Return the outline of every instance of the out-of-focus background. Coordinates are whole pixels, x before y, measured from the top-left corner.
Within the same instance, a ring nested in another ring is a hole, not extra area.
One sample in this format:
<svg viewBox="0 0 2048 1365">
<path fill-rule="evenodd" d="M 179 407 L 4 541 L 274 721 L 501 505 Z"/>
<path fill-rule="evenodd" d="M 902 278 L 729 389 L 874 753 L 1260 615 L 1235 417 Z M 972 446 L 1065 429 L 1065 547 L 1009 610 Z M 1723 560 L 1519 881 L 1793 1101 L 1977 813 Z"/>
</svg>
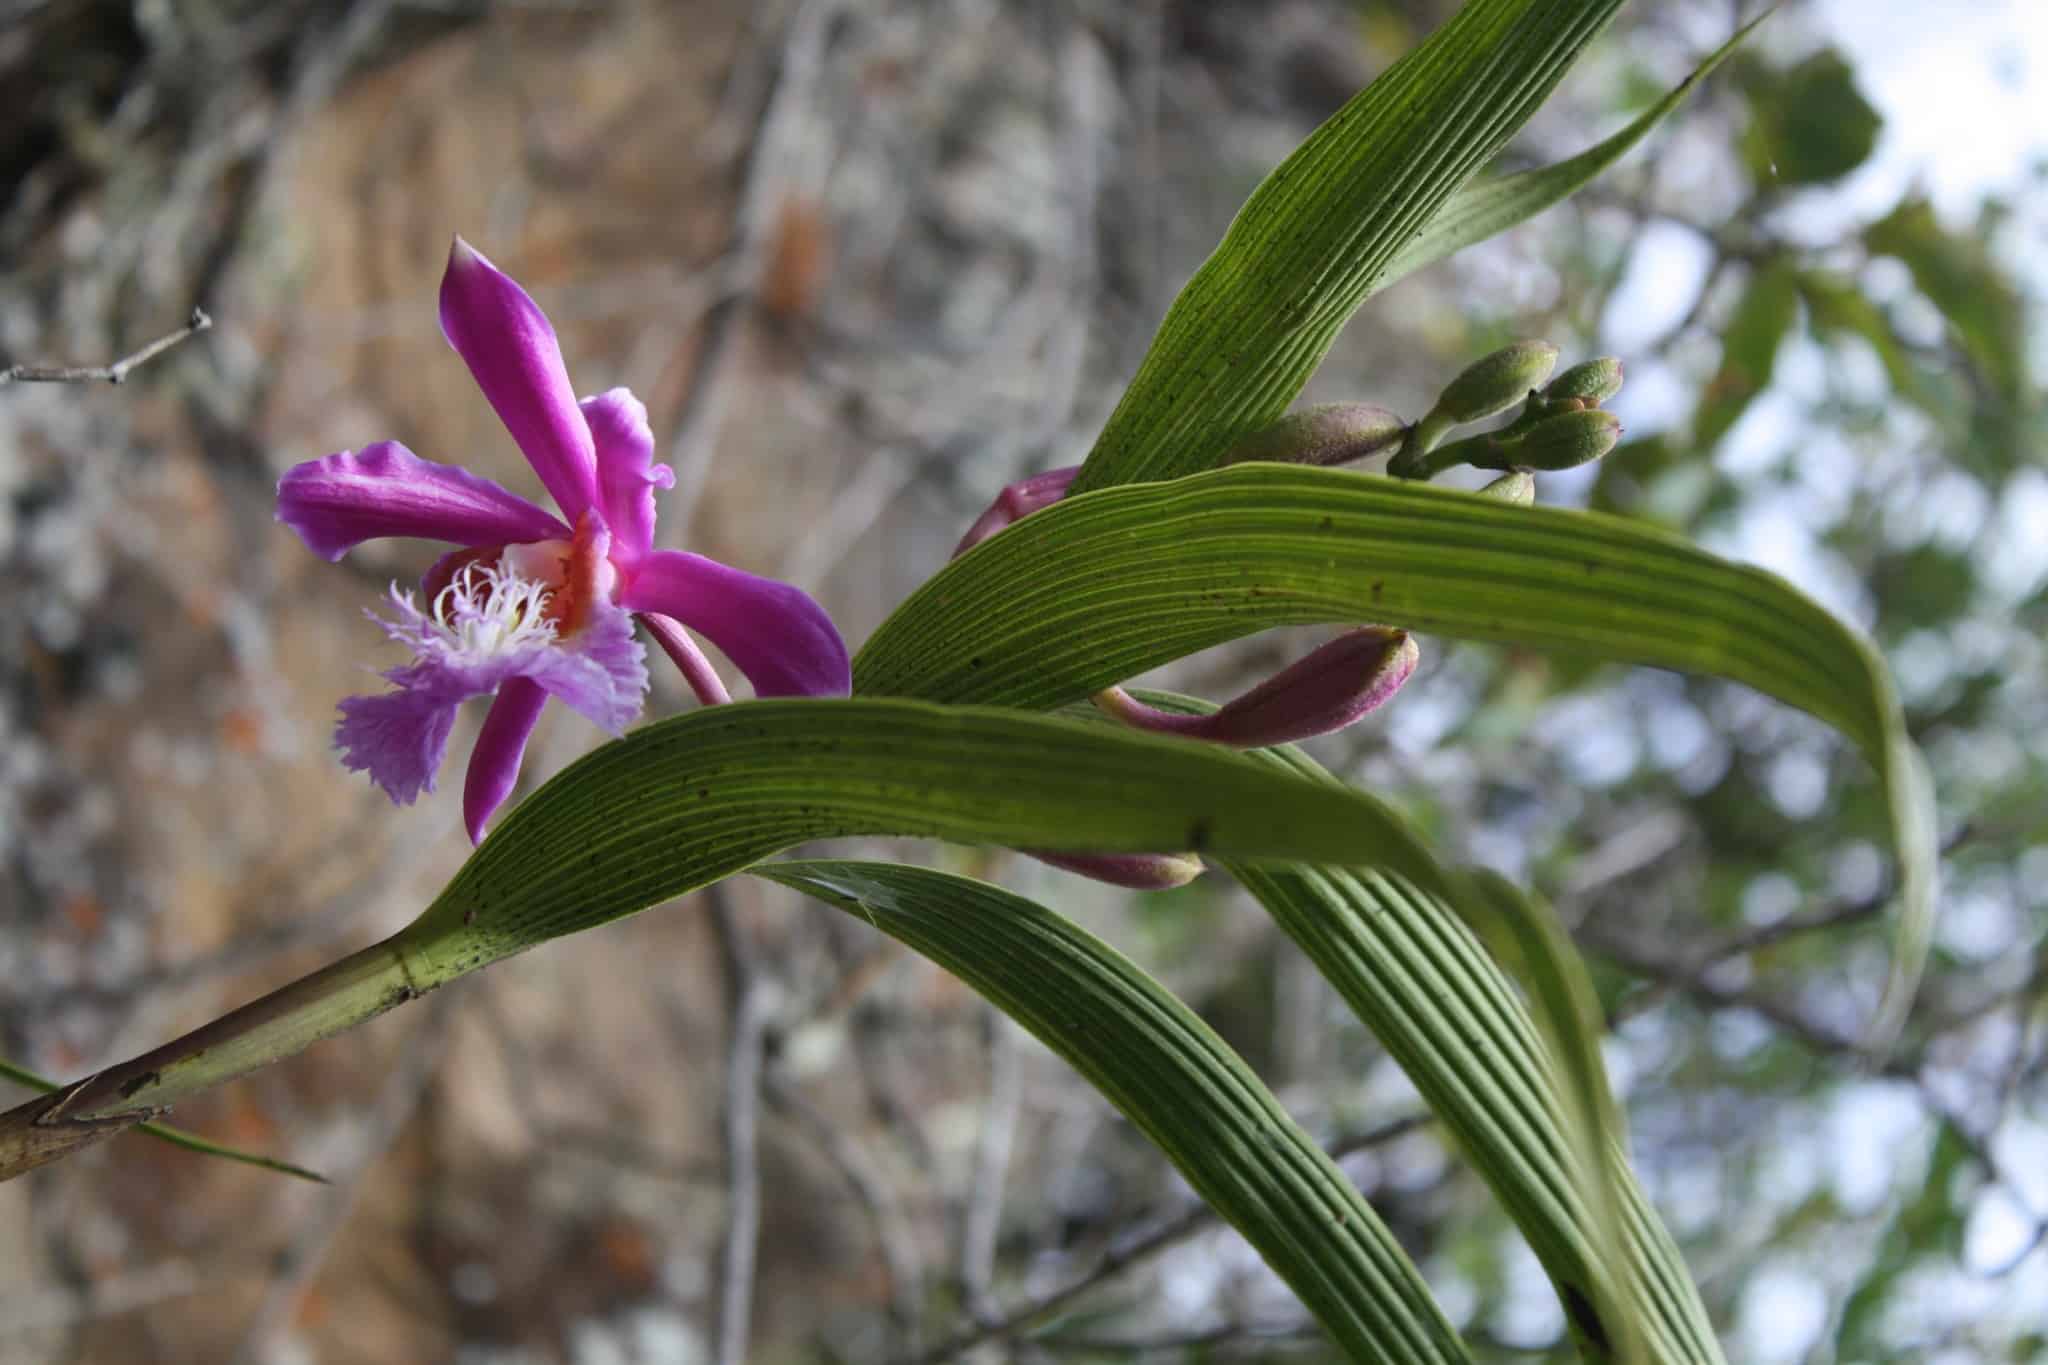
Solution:
<svg viewBox="0 0 2048 1365">
<path fill-rule="evenodd" d="M 354 0 L 0 0 L 0 362 L 106 362 L 206 307 L 218 324 L 113 386 L 0 385 L 0 1053 L 65 1079 L 141 1050 L 399 926 L 467 852 L 452 790 L 396 810 L 327 750 L 335 700 L 394 659 L 361 611 L 428 562 L 423 548 L 371 546 L 329 566 L 272 521 L 274 480 L 293 461 L 386 438 L 538 491 L 436 327 L 434 286 L 458 230 L 524 282 L 556 321 L 580 391 L 633 386 L 680 476 L 662 511 L 666 540 L 811 588 L 857 645 L 1006 481 L 1081 457 L 1167 304 L 1256 181 L 1310 129 L 1452 9 L 1440 0 Z M 1902 1048 L 1873 1062 L 1855 1044 L 1883 978 L 1889 872 L 1870 774 L 1818 724 L 1734 687 L 1425 639 L 1425 668 L 1393 706 L 1319 752 L 1414 812 L 1450 850 L 1499 865 L 1556 897 L 1597 970 L 1643 1174 L 1742 1361 L 2011 1361 L 2048 1358 L 2048 1090 L 2041 987 L 2048 978 L 2048 477 L 2041 459 L 2048 21 L 2029 0 L 1790 0 L 1649 147 L 1562 210 L 1372 300 L 1308 395 L 1375 400 L 1414 417 L 1461 364 L 1519 335 L 1625 359 L 1627 444 L 1596 469 L 1545 480 L 1543 497 L 1654 521 L 1782 571 L 1875 634 L 1940 782 L 1949 879 L 1934 970 Z M 128 1137 L 0 1188 L 0 1361 L 575 1362 L 1323 1359 L 1287 1295 L 1088 1088 L 947 977 L 858 925 L 743 880 L 526 956 L 179 1111 L 178 1123 L 326 1171 L 324 1189 Z M 1528 1253 L 1377 1047 L 1252 907 L 1217 880 L 1138 899 L 994 853 L 903 847 L 1021 888 L 1101 930 L 1192 1000 L 1346 1159 L 1488 1361 L 1561 1352 L 1561 1318 Z M 1578 150 L 1668 88 L 1756 7 L 1677 0 L 1633 7 L 1510 153 L 1518 165 Z M 1190 660 L 1171 681 L 1220 698 L 1321 638 L 1303 631 Z M 753 1121 L 761 1232 L 751 1268 L 730 1244 L 732 1120 Z M 529 754 L 531 785 L 599 738 L 556 714 Z M 658 667 L 653 712 L 690 704 Z"/>
</svg>

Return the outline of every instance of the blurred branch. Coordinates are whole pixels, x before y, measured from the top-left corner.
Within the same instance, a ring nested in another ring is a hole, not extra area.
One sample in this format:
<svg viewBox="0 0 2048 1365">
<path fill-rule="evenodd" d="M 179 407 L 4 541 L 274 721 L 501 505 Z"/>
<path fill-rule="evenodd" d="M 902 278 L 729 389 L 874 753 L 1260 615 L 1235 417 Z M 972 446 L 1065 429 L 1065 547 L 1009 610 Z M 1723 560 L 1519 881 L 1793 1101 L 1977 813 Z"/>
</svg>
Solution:
<svg viewBox="0 0 2048 1365">
<path fill-rule="evenodd" d="M 668 499 L 670 523 L 687 530 L 718 440 L 736 366 L 737 342 L 761 282 L 778 217 L 794 178 L 789 167 L 802 134 L 801 117 L 822 63 L 830 23 L 839 0 L 807 0 L 792 19 L 783 41 L 780 66 L 751 144 L 740 202 L 735 214 L 734 243 L 728 255 L 730 292 L 713 305 L 706 317 L 689 390 L 668 454 L 677 481 Z"/>
<path fill-rule="evenodd" d="M 1610 1028 L 1653 1007 L 1672 989 L 1682 989 L 1714 1007 L 1754 1003 L 1741 992 L 1714 986 L 1704 980 L 1704 973 L 1731 959 L 1757 952 L 1791 939 L 1856 924 L 1879 916 L 1897 894 L 1897 886 L 1889 881 L 1869 895 L 1841 900 L 1736 933 L 1681 960 L 1663 957 L 1625 941 L 1603 928 L 1597 915 L 1585 915 L 1572 931 L 1584 945 L 1649 979 L 1657 986 L 1620 1003 L 1610 1015 Z M 1983 838 L 1986 832 L 1980 824 L 1964 823 L 1943 840 L 1939 852 L 1945 857 Z M 1630 863 L 1617 869 L 1611 877 L 1577 878 L 1568 892 L 1575 899 L 1592 890 L 1596 884 L 1639 869 L 1642 864 Z M 1808 1041 L 1821 1045 L 1821 1034 L 1809 1034 Z M 1757 1012 L 1772 1017 L 1761 1007 Z"/>
<path fill-rule="evenodd" d="M 893 1189 L 867 1152 L 842 1124 L 823 1113 L 796 1091 L 771 1075 L 763 1084 L 767 1102 L 804 1132 L 838 1171 L 870 1218 L 889 1281 L 890 1313 L 895 1320 L 901 1338 L 891 1358 L 914 1359 L 921 1349 L 921 1316 L 924 1293 L 921 1263 L 911 1229 Z"/>
<path fill-rule="evenodd" d="M 19 382 L 80 383 L 105 382 L 118 385 L 125 381 L 129 372 L 194 335 L 212 328 L 214 320 L 202 309 L 195 306 L 184 326 L 107 365 L 92 367 L 16 364 L 0 370 L 0 385 Z"/>
<path fill-rule="evenodd" d="M 726 1232 L 721 1252 L 715 1365 L 743 1365 L 747 1358 L 760 1223 L 760 1180 L 758 1162 L 758 1132 L 766 1038 L 772 1009 L 772 987 L 758 966 L 737 922 L 724 884 L 713 884 L 705 892 L 729 987 L 731 1033 L 727 1053 L 723 1131 L 727 1185 Z"/>
<path fill-rule="evenodd" d="M 0 1340 L 66 1329 L 202 1292 L 225 1274 L 218 1261 L 208 1266 L 204 1274 L 190 1258 L 178 1257 L 135 1270 L 116 1270 L 76 1289 L 37 1290 L 0 1299 Z"/>
<path fill-rule="evenodd" d="M 1140 1358 L 1168 1354 L 1199 1353 L 1199 1358 L 1208 1359 L 1214 1351 L 1257 1353 L 1259 1359 L 1269 1359 L 1265 1352 L 1328 1342 L 1320 1328 L 1309 1326 L 1261 1327 L 1244 1323 L 1228 1323 L 1197 1331 L 1128 1338 L 1052 1335 L 1033 1341 L 1034 1348 L 1047 1352 L 1118 1358 Z"/>
<path fill-rule="evenodd" d="M 992 1284 L 1005 1185 L 1021 1100 L 1023 1063 L 1014 1027 L 1006 1017 L 990 1006 L 984 1008 L 984 1034 L 988 1057 L 989 1079 L 985 1113 L 977 1146 L 971 1185 L 963 1213 L 960 1261 L 962 1287 L 970 1311 L 978 1318 L 995 1315 Z"/>
<path fill-rule="evenodd" d="M 1065 1308 L 1070 1302 L 1215 1224 L 1217 1217 L 1206 1205 L 1194 1204 L 1104 1252 L 1093 1265 L 1066 1284 L 1012 1307 L 1005 1315 L 980 1322 L 917 1359 L 917 1365 L 941 1365 L 984 1343 L 1007 1340 L 1029 1329 Z M 1430 1115 L 1410 1115 L 1331 1144 L 1326 1150 L 1336 1160 L 1385 1144 L 1423 1128 L 1432 1121 Z"/>
<path fill-rule="evenodd" d="M 300 1233 L 276 1260 L 276 1277 L 252 1317 L 234 1361 L 239 1365 L 255 1365 L 270 1358 L 279 1337 L 290 1325 L 336 1238 L 353 1210 L 371 1170 L 395 1142 L 429 1089 L 444 1053 L 450 1017 L 448 997 L 441 996 L 429 1003 L 424 1022 L 406 1041 L 374 1105 L 362 1123 L 355 1141 L 359 1155 L 351 1170 L 337 1178 L 316 1209 L 303 1222 Z"/>
</svg>

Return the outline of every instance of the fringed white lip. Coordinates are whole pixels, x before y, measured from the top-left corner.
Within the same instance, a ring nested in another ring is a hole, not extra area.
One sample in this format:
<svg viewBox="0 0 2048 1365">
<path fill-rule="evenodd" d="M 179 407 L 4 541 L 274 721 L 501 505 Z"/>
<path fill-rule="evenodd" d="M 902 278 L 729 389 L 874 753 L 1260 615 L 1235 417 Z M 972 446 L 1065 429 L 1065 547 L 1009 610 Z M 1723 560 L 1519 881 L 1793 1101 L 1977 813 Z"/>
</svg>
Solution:
<svg viewBox="0 0 2048 1365">
<path fill-rule="evenodd" d="M 556 625 L 544 614 L 556 585 L 521 574 L 507 555 L 497 565 L 467 564 L 435 596 L 425 612 L 416 605 L 413 593 L 393 584 L 390 591 L 397 614 L 396 620 L 380 621 L 395 640 L 408 646 L 417 655 L 436 657 L 459 666 L 477 667 L 504 655 L 556 642 Z"/>
</svg>

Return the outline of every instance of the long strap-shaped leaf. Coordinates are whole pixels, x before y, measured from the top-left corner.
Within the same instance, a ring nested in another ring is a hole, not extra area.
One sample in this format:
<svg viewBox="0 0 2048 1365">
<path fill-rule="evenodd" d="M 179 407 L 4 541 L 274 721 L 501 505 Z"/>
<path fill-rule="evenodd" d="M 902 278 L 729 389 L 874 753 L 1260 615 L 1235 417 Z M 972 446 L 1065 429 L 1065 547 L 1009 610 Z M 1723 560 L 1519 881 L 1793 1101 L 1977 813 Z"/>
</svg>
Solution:
<svg viewBox="0 0 2048 1365">
<path fill-rule="evenodd" d="M 1581 1346 L 1596 1360 L 1614 1359 L 1612 1346 L 1632 1328 L 1653 1362 L 1718 1365 L 1722 1358 L 1686 1267 L 1618 1152 L 1606 1170 L 1626 1234 L 1628 1265 L 1618 1267 L 1602 1251 L 1607 1239 L 1597 1192 L 1586 1188 L 1553 1061 L 1505 977 L 1445 903 L 1394 877 L 1336 870 L 1227 865 L 1314 961 L 1398 1062 L 1495 1192 L 1556 1285 Z"/>
<path fill-rule="evenodd" d="M 421 941 L 448 936 L 461 958 L 482 950 L 502 955 L 633 912 L 744 869 L 765 856 L 805 840 L 852 835 L 914 835 L 962 842 L 1086 851 L 1216 850 L 1252 857 L 1397 867 L 1426 884 L 1443 888 L 1446 878 L 1400 814 L 1366 794 L 1310 783 L 1228 750 L 1078 720 L 1004 709 L 856 697 L 850 700 L 783 699 L 729 704 L 647 726 L 578 760 L 515 810 L 459 872 L 409 935 Z"/>
<path fill-rule="evenodd" d="M 982 882 L 925 869 L 882 863 L 820 861 L 770 864 L 752 870 L 863 919 L 953 972 L 1064 1057 L 1165 1152 L 1207 1203 L 1242 1232 L 1353 1360 L 1409 1365 L 1470 1359 L 1412 1263 L 1372 1208 L 1235 1052 L 1186 1006 L 1122 955 L 1069 921 L 1038 904 Z"/>
<path fill-rule="evenodd" d="M 172 1043 L 0 1117 L 0 1179 L 103 1138 L 194 1093 L 278 1059 L 500 958 L 679 896 L 804 840 L 858 834 L 910 835 L 1011 846 L 1103 851 L 1207 850 L 1242 857 L 1399 867 L 1427 886 L 1455 887 L 1398 815 L 1373 798 L 1290 775 L 1216 747 L 1028 712 L 884 699 L 784 699 L 717 706 L 649 726 L 574 763 L 514 810 L 417 921 L 394 936 Z"/>
<path fill-rule="evenodd" d="M 1883 662 L 1860 635 L 1773 573 L 1726 561 L 1651 526 L 1599 514 L 1509 504 L 1437 487 L 1335 470 L 1251 463 L 1157 484 L 1112 488 L 1044 508 L 954 561 L 910 596 L 870 639 L 854 664 L 857 692 L 1025 706 L 1057 706 L 1205 647 L 1278 625 L 1364 621 L 1717 676 L 1745 683 L 1827 721 L 1859 746 L 1886 786 L 1905 887 L 1889 1022 L 1896 1022 L 1925 956 L 1933 907 L 1935 838 L 1931 794 Z"/>
<path fill-rule="evenodd" d="M 1728 42 L 1705 59 L 1685 80 L 1619 132 L 1574 157 L 1546 166 L 1502 176 L 1476 179 L 1453 196 L 1422 231 L 1399 249 L 1375 288 L 1381 289 L 1462 249 L 1499 234 L 1567 198 L 1625 155 L 1658 123 L 1671 112 L 1767 17 L 1768 13 L 1743 26 Z"/>
<path fill-rule="evenodd" d="M 1207 468 L 1241 436 L 1281 415 L 1320 362 L 1342 326 L 1387 276 L 1389 268 L 1467 179 L 1506 144 L 1620 7 L 1621 0 L 1472 0 L 1426 42 L 1392 66 L 1307 139 L 1249 198 L 1216 251 L 1179 295 L 1075 483 L 1076 492 L 1132 481 L 1168 478 Z"/>
<path fill-rule="evenodd" d="M 1603 1024 L 1577 952 L 1550 911 L 1492 873 L 1460 878 L 1456 902 L 1429 893 L 1398 876 L 1330 868 L 1259 866 L 1225 860 L 1224 865 L 1256 895 L 1388 1049 L 1497 1193 L 1553 1280 L 1580 1346 L 1591 1360 L 1703 1365 L 1720 1361 L 1719 1349 L 1684 1262 L 1632 1176 L 1620 1114 L 1608 1090 L 1600 1048 Z M 1323 784 L 1333 793 L 1351 790 L 1293 745 L 1254 752 L 1254 760 Z M 1144 689 L 1149 704 L 1185 714 L 1214 710 L 1209 702 Z M 1511 963 L 1535 1008 L 1524 1008 L 1502 963 Z M 1109 725 L 1097 712 L 1081 710 L 1091 724 Z"/>
<path fill-rule="evenodd" d="M 1501 1200 L 1556 1285 L 1582 1349 L 1598 1360 L 1623 1359 L 1616 1350 L 1633 1343 L 1658 1365 L 1721 1365 L 1721 1352 L 1682 1258 L 1636 1181 L 1606 1122 L 1583 1111 L 1605 1103 L 1604 1083 L 1582 1073 L 1598 1066 L 1596 1042 L 1575 1026 L 1571 1007 L 1552 1011 L 1552 1023 L 1566 1056 L 1548 1047 L 1505 975 L 1446 902 L 1394 876 L 1332 868 L 1257 867 L 1225 863 L 1307 953 L 1404 1070 Z M 1261 751 L 1261 761 L 1339 785 L 1297 749 Z M 1609 1150 L 1598 1168 L 1583 1160 L 1588 1139 Z M 1573 1086 L 1591 1087 L 1594 1097 L 1574 1096 Z"/>
</svg>

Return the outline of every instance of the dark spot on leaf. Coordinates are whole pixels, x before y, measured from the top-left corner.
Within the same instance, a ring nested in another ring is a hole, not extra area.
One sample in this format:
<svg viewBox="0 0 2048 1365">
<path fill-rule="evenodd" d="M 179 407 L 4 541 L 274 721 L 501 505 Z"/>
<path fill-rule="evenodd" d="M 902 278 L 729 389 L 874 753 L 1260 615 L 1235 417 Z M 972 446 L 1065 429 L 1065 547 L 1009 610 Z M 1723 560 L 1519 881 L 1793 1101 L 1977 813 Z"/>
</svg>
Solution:
<svg viewBox="0 0 2048 1365">
<path fill-rule="evenodd" d="M 146 1086 L 156 1083 L 160 1078 L 160 1073 L 155 1070 L 150 1070 L 130 1079 L 119 1087 L 119 1093 L 122 1099 L 130 1098 Z"/>
<path fill-rule="evenodd" d="M 1325 515 L 1320 518 L 1318 525 L 1320 530 L 1330 530 L 1333 526 L 1333 519 L 1330 515 Z"/>
<path fill-rule="evenodd" d="M 1375 580 L 1370 585 L 1370 594 L 1376 600 L 1381 596 L 1384 585 L 1383 580 Z"/>
<path fill-rule="evenodd" d="M 971 656 L 968 662 L 971 668 L 980 669 L 983 665 L 983 660 L 981 656 Z"/>
<path fill-rule="evenodd" d="M 1576 1329 L 1605 1355 L 1612 1354 L 1613 1343 L 1590 1300 L 1574 1286 L 1567 1285 L 1562 1288 L 1563 1305 Z"/>
<path fill-rule="evenodd" d="M 1212 825 L 1209 817 L 1199 817 L 1191 824 L 1186 841 L 1187 849 L 1192 852 L 1200 852 L 1207 848 L 1212 835 Z"/>
</svg>

